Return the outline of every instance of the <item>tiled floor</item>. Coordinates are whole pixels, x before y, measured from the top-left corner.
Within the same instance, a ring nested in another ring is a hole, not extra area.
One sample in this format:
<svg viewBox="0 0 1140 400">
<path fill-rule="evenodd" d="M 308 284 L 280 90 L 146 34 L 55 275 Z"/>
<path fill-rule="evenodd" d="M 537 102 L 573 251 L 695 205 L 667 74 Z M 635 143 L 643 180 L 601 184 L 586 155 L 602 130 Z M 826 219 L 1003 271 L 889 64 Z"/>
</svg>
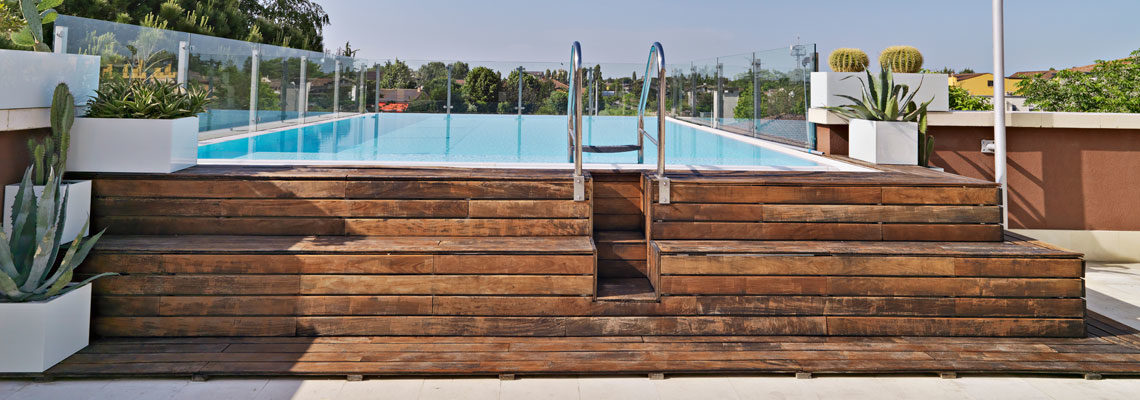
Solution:
<svg viewBox="0 0 1140 400">
<path fill-rule="evenodd" d="M 313 399 L 523 399 L 527 400 L 556 399 L 626 400 L 649 399 L 851 399 L 1049 399 L 1135 399 L 1140 390 L 1140 379 L 1112 379 L 1093 381 L 1070 378 L 1024 377 L 965 377 L 949 380 L 927 377 L 820 377 L 808 380 L 798 380 L 788 376 L 756 377 L 671 377 L 665 380 L 653 381 L 643 377 L 593 378 L 525 378 L 514 381 L 500 381 L 495 379 L 374 379 L 358 382 L 339 380 L 245 379 L 218 379 L 200 383 L 183 380 L 94 380 L 35 383 L 27 381 L 0 381 L 0 400 L 66 400 L 85 399 L 144 400 Z M 1107 264 L 1090 262 L 1087 269 L 1088 305 L 1090 309 L 1140 329 L 1140 264 Z"/>
</svg>

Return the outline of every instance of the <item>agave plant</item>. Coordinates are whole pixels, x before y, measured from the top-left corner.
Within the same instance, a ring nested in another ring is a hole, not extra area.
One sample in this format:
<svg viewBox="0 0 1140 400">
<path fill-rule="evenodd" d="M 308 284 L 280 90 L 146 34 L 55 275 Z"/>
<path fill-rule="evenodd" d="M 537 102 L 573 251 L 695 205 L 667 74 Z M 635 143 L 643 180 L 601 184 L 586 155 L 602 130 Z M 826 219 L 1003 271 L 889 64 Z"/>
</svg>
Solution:
<svg viewBox="0 0 1140 400">
<path fill-rule="evenodd" d="M 71 284 L 75 268 L 82 262 L 103 233 L 99 233 L 86 240 L 80 235 L 72 241 L 62 259 L 58 260 L 68 195 L 60 193 L 61 178 L 53 170 L 48 173 L 48 183 L 43 189 L 42 195 L 37 200 L 32 183 L 32 168 L 26 171 L 17 193 L 11 220 L 11 238 L 0 229 L 0 301 L 9 302 L 41 301 L 65 294 L 96 279 L 115 274 L 105 273 L 91 277 L 77 284 Z"/>
<path fill-rule="evenodd" d="M 918 163 L 922 166 L 928 166 L 930 156 L 933 152 L 934 138 L 927 133 L 927 108 L 933 102 L 933 98 L 920 104 L 913 99 L 921 88 L 922 83 L 912 92 L 908 85 L 894 83 L 892 72 L 888 69 L 882 69 L 877 80 L 870 72 L 866 72 L 866 82 L 859 78 L 862 89 L 862 99 L 840 94 L 840 97 L 850 100 L 853 104 L 824 108 L 849 119 L 860 119 L 874 121 L 917 122 L 919 130 L 919 148 Z"/>
<path fill-rule="evenodd" d="M 157 119 L 175 119 L 194 116 L 205 111 L 211 100 L 209 93 L 194 84 L 186 88 L 173 81 L 162 81 L 154 78 L 136 79 L 125 79 L 120 77 L 102 83 L 94 98 L 88 101 L 87 117 L 92 118 Z"/>
</svg>

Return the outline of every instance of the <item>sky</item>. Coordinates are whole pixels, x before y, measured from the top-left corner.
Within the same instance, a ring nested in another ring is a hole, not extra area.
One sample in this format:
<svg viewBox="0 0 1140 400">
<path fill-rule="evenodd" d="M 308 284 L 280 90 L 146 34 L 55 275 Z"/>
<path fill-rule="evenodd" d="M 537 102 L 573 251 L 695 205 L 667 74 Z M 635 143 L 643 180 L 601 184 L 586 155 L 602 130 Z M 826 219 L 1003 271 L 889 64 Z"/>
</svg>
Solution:
<svg viewBox="0 0 1140 400">
<path fill-rule="evenodd" d="M 584 63 L 644 63 L 652 41 L 661 41 L 670 64 L 769 49 L 784 49 L 797 42 L 817 44 L 823 65 L 832 48 L 861 47 L 874 60 L 882 49 L 891 45 L 912 45 L 923 51 L 926 69 L 971 68 L 980 72 L 993 70 L 991 0 L 936 1 L 932 0 L 740 0 L 641 0 L 563 0 L 317 0 L 327 11 L 332 22 L 325 32 L 326 48 L 335 49 L 350 41 L 360 57 L 381 59 L 562 62 L 568 59 L 570 43 L 581 41 Z M 1099 59 L 1119 59 L 1140 48 L 1140 0 L 1006 0 L 1006 72 L 1088 65 Z"/>
</svg>

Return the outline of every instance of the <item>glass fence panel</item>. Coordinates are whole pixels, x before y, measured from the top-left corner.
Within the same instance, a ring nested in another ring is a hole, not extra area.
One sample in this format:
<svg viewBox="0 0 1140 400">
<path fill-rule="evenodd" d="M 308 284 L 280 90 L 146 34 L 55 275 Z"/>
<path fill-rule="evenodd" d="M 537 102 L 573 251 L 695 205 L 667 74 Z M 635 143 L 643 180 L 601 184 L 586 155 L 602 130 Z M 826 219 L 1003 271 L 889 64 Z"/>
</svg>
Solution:
<svg viewBox="0 0 1140 400">
<path fill-rule="evenodd" d="M 307 110 L 305 114 L 305 123 L 333 117 L 334 107 L 333 107 L 336 71 L 336 61 L 334 57 L 326 55 L 318 57 L 310 57 L 307 62 L 306 90 Z"/>
<path fill-rule="evenodd" d="M 200 52 L 191 52 L 188 67 L 188 84 L 201 85 L 211 93 L 213 100 L 205 113 L 199 115 L 199 132 L 249 131 L 250 117 L 249 109 L 251 88 L 250 78 L 252 71 L 252 52 L 223 54 Z"/>
<path fill-rule="evenodd" d="M 101 79 L 122 78 L 135 79 L 149 77 L 165 80 L 173 80 L 177 78 L 177 58 L 180 42 L 189 40 L 189 34 L 153 28 L 62 15 L 55 21 L 55 26 L 68 28 L 67 53 L 76 54 L 97 55 L 101 57 Z"/>
<path fill-rule="evenodd" d="M 260 49 L 259 80 L 257 102 L 257 117 L 258 129 L 265 129 L 296 124 L 300 123 L 301 79 L 300 69 L 302 59 L 308 52 L 273 46 L 263 46 Z"/>
<path fill-rule="evenodd" d="M 338 92 L 334 93 L 337 103 L 336 109 L 338 116 L 357 112 L 357 108 L 359 98 L 358 94 L 359 86 L 358 84 L 359 80 L 358 68 L 352 58 L 337 56 L 336 62 L 340 69 L 339 81 L 337 83 Z"/>
</svg>

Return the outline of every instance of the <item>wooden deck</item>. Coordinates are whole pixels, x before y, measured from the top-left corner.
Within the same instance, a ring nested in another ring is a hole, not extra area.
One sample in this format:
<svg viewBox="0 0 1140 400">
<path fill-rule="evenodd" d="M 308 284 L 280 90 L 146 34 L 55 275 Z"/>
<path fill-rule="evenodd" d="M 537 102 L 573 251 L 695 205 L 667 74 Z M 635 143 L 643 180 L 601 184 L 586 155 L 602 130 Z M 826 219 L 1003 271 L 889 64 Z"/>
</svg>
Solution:
<svg viewBox="0 0 1140 400">
<path fill-rule="evenodd" d="M 1140 334 L 1094 314 L 1089 320 L 1089 337 L 1061 339 L 1009 338 L 706 336 L 631 336 L 543 338 L 527 337 L 384 337 L 190 338 L 102 339 L 43 374 L 53 378 L 131 377 L 317 376 L 366 376 L 495 375 L 499 374 L 552 375 L 781 373 L 968 374 L 1097 374 L 1107 376 L 1140 376 Z"/>
</svg>

